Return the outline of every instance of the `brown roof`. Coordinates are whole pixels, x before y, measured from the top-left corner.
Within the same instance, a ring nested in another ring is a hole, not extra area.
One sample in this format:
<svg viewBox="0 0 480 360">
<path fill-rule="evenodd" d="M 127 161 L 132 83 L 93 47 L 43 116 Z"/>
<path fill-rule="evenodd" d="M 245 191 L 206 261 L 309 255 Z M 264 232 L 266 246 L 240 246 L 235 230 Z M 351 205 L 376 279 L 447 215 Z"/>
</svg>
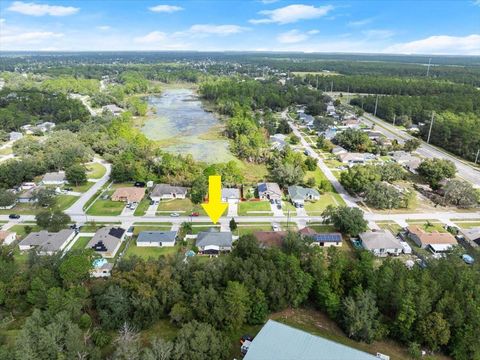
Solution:
<svg viewBox="0 0 480 360">
<path fill-rule="evenodd" d="M 259 243 L 261 247 L 269 248 L 274 247 L 281 247 L 283 243 L 283 239 L 286 237 L 287 233 L 286 231 L 258 231 L 253 233 L 253 235 L 257 240 Z"/>
<path fill-rule="evenodd" d="M 12 233 L 7 231 L 1 230 L 0 231 L 0 242 L 4 241 L 7 237 L 8 236 Z"/>
<path fill-rule="evenodd" d="M 145 188 L 137 187 L 125 187 L 123 188 L 117 188 L 111 197 L 112 201 L 119 201 L 136 202 L 140 202 L 143 198 L 145 194 Z"/>
<path fill-rule="evenodd" d="M 302 235 L 313 235 L 317 233 L 315 230 L 309 227 L 305 227 L 298 231 Z"/>
<path fill-rule="evenodd" d="M 436 244 L 447 244 L 456 245 L 457 243 L 456 238 L 449 233 L 439 233 L 438 231 L 434 231 L 430 233 L 426 232 L 421 228 L 417 225 L 414 225 L 407 227 L 407 230 L 418 237 L 423 245 Z"/>
</svg>

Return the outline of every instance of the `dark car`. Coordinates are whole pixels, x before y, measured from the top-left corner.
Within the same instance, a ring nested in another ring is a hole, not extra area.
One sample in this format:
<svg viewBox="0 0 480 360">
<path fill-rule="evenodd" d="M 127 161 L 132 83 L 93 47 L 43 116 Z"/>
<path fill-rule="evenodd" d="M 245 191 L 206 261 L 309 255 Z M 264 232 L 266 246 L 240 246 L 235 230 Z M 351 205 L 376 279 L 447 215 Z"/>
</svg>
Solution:
<svg viewBox="0 0 480 360">
<path fill-rule="evenodd" d="M 145 187 L 146 185 L 146 183 L 144 182 L 138 181 L 134 183 L 134 186 L 137 187 Z"/>
<path fill-rule="evenodd" d="M 67 191 L 73 191 L 73 188 L 69 187 L 65 187 L 64 190 Z"/>
<path fill-rule="evenodd" d="M 9 217 L 9 219 L 19 219 L 20 217 L 20 215 L 16 214 L 10 214 Z"/>
<path fill-rule="evenodd" d="M 240 340 L 241 345 L 242 344 L 246 341 L 253 341 L 253 337 L 249 335 L 243 335 Z"/>
<path fill-rule="evenodd" d="M 281 204 L 277 204 L 277 209 L 282 209 L 282 208 Z"/>
</svg>

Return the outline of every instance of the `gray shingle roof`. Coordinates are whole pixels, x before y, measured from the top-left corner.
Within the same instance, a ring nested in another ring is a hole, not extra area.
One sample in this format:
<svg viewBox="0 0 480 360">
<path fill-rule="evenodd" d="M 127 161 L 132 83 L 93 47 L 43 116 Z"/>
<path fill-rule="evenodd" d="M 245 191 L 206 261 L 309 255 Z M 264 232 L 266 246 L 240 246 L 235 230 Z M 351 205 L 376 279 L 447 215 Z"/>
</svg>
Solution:
<svg viewBox="0 0 480 360">
<path fill-rule="evenodd" d="M 232 232 L 208 232 L 200 232 L 197 237 L 196 244 L 197 247 L 203 247 L 211 245 L 222 247 L 232 247 Z"/>
<path fill-rule="evenodd" d="M 110 253 L 116 249 L 122 238 L 125 232 L 125 229 L 118 227 L 110 227 L 112 226 L 102 228 L 97 231 L 94 236 L 87 245 L 87 248 L 92 248 L 97 251 L 102 252 Z"/>
<path fill-rule="evenodd" d="M 65 181 L 65 172 L 61 171 L 59 172 L 54 172 L 46 173 L 43 177 L 43 181 L 46 182 L 50 182 L 55 181 L 53 182 L 61 181 Z"/>
<path fill-rule="evenodd" d="M 303 187 L 295 185 L 288 187 L 288 192 L 291 199 L 296 200 L 304 200 L 309 198 L 310 197 L 318 197 L 320 196 L 319 192 L 315 189 Z"/>
<path fill-rule="evenodd" d="M 359 237 L 362 241 L 364 248 L 368 250 L 381 249 L 398 249 L 402 250 L 403 248 L 401 245 L 399 240 L 395 238 L 391 232 L 387 230 L 379 230 L 375 231 L 369 231 L 359 234 Z"/>
<path fill-rule="evenodd" d="M 177 231 L 142 231 L 144 232 L 140 232 L 137 239 L 137 243 L 140 242 L 156 243 L 165 242 L 175 242 L 176 237 L 177 235 Z"/>
<path fill-rule="evenodd" d="M 51 233 L 45 230 L 38 232 L 31 233 L 21 241 L 19 245 L 24 246 L 37 246 L 40 251 L 49 252 L 55 252 L 60 250 L 60 248 L 75 231 L 67 228 L 56 233 Z"/>
<path fill-rule="evenodd" d="M 174 186 L 167 184 L 157 184 L 152 191 L 150 196 L 156 197 L 158 196 L 174 194 L 180 194 L 184 195 L 188 192 L 186 187 Z"/>
</svg>

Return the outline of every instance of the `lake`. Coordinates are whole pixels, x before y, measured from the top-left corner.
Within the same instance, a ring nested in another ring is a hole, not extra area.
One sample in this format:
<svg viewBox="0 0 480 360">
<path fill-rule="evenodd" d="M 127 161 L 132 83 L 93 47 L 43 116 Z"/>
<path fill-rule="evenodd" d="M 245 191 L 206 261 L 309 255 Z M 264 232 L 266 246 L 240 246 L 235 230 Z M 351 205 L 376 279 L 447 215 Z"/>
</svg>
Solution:
<svg viewBox="0 0 480 360">
<path fill-rule="evenodd" d="M 148 138 L 159 142 L 164 151 L 180 154 L 191 154 L 196 160 L 211 163 L 225 162 L 236 159 L 228 150 L 229 144 L 227 139 L 213 139 L 221 126 L 219 119 L 212 113 L 205 111 L 200 100 L 192 89 L 167 89 L 159 96 L 152 96 L 148 98 L 149 107 L 155 109 L 155 113 L 150 115 L 142 127 L 142 131 Z"/>
</svg>

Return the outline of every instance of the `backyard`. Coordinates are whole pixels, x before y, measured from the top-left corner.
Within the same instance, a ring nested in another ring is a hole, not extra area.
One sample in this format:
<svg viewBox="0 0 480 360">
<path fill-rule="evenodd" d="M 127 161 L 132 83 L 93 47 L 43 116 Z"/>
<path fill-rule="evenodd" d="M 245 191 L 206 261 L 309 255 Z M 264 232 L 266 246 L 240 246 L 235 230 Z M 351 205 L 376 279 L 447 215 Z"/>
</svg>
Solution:
<svg viewBox="0 0 480 360">
<path fill-rule="evenodd" d="M 85 249 L 88 243 L 91 239 L 91 237 L 79 237 L 74 244 L 71 249 L 72 250 L 80 250 Z"/>
</svg>

